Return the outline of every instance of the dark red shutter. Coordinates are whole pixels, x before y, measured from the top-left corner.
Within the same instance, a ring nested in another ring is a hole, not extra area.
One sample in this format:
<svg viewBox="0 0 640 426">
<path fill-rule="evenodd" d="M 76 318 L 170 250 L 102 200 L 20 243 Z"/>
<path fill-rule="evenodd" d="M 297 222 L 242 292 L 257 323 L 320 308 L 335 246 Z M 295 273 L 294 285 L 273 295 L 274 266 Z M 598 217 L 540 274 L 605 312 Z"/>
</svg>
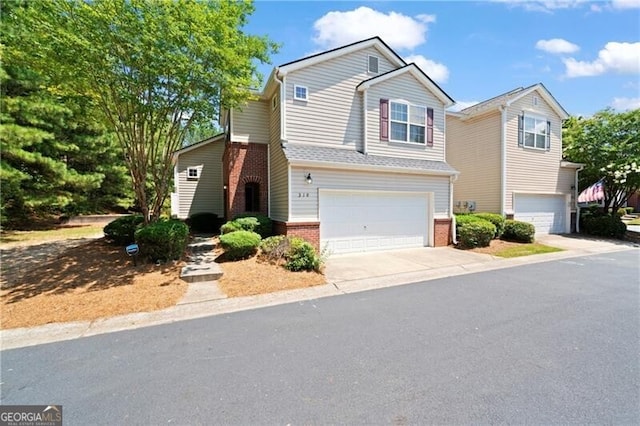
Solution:
<svg viewBox="0 0 640 426">
<path fill-rule="evenodd" d="M 546 146 L 545 145 L 546 150 L 550 150 L 551 138 L 550 140 L 551 134 L 551 122 L 549 121 L 547 121 L 547 128 L 545 144 Z"/>
<path fill-rule="evenodd" d="M 523 146 L 524 144 L 524 111 L 523 114 L 518 116 L 518 146 Z"/>
<path fill-rule="evenodd" d="M 388 128 L 389 114 L 389 99 L 380 99 L 380 140 L 385 141 L 389 140 Z"/>
<path fill-rule="evenodd" d="M 427 117 L 426 121 L 427 127 L 426 129 L 427 133 L 426 138 L 427 146 L 433 146 L 433 120 L 434 112 L 433 108 L 427 108 Z"/>
</svg>

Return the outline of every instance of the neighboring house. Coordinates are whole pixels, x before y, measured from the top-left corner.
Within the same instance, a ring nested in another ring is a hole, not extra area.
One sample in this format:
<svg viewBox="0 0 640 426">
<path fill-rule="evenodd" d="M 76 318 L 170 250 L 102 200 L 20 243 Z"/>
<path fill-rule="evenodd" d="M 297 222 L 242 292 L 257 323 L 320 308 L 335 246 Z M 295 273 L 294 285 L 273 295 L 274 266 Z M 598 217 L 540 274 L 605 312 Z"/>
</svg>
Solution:
<svg viewBox="0 0 640 426">
<path fill-rule="evenodd" d="M 277 233 L 303 236 L 318 246 L 337 253 L 406 247 L 443 246 L 452 240 L 452 184 L 459 173 L 445 162 L 445 109 L 453 104 L 453 100 L 414 64 L 407 64 L 377 36 L 276 67 L 271 74 L 263 91 L 241 108 L 224 112 L 222 118 L 226 133 L 175 152 L 175 193 L 172 197 L 172 211 L 177 217 L 185 218 L 198 211 L 210 211 L 228 219 L 243 212 L 259 212 L 272 217 Z"/>
<path fill-rule="evenodd" d="M 526 88 L 519 88 L 457 112 L 447 112 L 447 162 L 462 173 L 454 185 L 454 210 L 461 211 L 491 212 L 534 224 L 538 234 L 571 232 L 575 220 L 577 173 L 583 165 L 562 160 L 562 123 L 569 115 L 542 84 L 536 84 Z"/>
</svg>

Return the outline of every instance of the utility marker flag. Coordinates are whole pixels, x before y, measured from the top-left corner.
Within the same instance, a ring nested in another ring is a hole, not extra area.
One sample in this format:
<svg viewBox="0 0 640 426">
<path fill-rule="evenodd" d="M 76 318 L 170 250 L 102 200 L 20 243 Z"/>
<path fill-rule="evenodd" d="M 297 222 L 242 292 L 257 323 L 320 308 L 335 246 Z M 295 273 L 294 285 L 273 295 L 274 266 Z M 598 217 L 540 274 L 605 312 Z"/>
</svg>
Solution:
<svg viewBox="0 0 640 426">
<path fill-rule="evenodd" d="M 596 202 L 605 199 L 604 190 L 604 183 L 602 179 L 590 186 L 581 192 L 578 198 L 578 203 L 585 203 Z"/>
</svg>

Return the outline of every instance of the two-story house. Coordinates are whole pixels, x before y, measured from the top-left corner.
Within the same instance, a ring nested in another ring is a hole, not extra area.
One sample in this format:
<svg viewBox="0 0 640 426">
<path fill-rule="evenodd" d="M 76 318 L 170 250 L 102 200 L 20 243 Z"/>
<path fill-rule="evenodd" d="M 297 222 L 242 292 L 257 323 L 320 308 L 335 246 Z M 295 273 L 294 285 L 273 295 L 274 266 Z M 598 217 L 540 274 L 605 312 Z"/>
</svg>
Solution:
<svg viewBox="0 0 640 426">
<path fill-rule="evenodd" d="M 397 248 L 447 245 L 451 240 L 453 182 L 459 173 L 445 162 L 445 109 L 453 104 L 453 99 L 414 64 L 408 64 L 378 37 L 375 37 L 278 66 L 272 72 L 262 92 L 242 108 L 224 112 L 223 118 L 227 131 L 223 134 L 175 152 L 175 193 L 172 197 L 172 213 L 182 218 L 205 211 L 229 218 L 243 212 L 261 212 L 273 219 L 277 233 L 303 236 L 317 245 L 336 253 Z"/>
<path fill-rule="evenodd" d="M 536 84 L 529 87 L 516 89 L 457 112 L 447 112 L 447 161 L 462 174 L 454 185 L 454 211 L 472 211 L 500 213 L 506 217 L 535 224 L 537 234 L 570 232 L 575 219 L 576 203 L 577 173 L 582 165 L 562 160 L 562 123 L 569 115 L 542 84 Z"/>
</svg>

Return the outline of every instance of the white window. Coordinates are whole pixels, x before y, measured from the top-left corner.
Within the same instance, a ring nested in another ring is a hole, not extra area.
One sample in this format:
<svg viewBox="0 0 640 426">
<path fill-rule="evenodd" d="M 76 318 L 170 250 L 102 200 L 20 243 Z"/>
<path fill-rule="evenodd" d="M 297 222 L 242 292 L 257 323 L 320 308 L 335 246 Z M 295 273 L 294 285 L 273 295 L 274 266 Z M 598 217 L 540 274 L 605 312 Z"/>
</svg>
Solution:
<svg viewBox="0 0 640 426">
<path fill-rule="evenodd" d="M 379 71 L 379 62 L 378 57 L 369 55 L 368 58 L 368 72 L 371 73 L 376 73 L 376 75 Z"/>
<path fill-rule="evenodd" d="M 547 121 L 541 118 L 530 116 L 524 116 L 524 137 L 523 146 L 531 148 L 546 149 L 547 145 L 548 127 Z"/>
<path fill-rule="evenodd" d="M 425 144 L 426 116 L 426 107 L 395 102 L 390 102 L 390 140 L 396 141 Z"/>
<path fill-rule="evenodd" d="M 308 91 L 307 87 L 304 86 L 294 85 L 294 99 L 296 100 L 300 100 L 307 101 L 308 99 Z"/>
<path fill-rule="evenodd" d="M 200 172 L 199 168 L 195 167 L 190 167 L 188 168 L 187 169 L 187 179 L 189 180 L 193 179 L 194 180 L 199 179 L 200 173 Z"/>
</svg>

